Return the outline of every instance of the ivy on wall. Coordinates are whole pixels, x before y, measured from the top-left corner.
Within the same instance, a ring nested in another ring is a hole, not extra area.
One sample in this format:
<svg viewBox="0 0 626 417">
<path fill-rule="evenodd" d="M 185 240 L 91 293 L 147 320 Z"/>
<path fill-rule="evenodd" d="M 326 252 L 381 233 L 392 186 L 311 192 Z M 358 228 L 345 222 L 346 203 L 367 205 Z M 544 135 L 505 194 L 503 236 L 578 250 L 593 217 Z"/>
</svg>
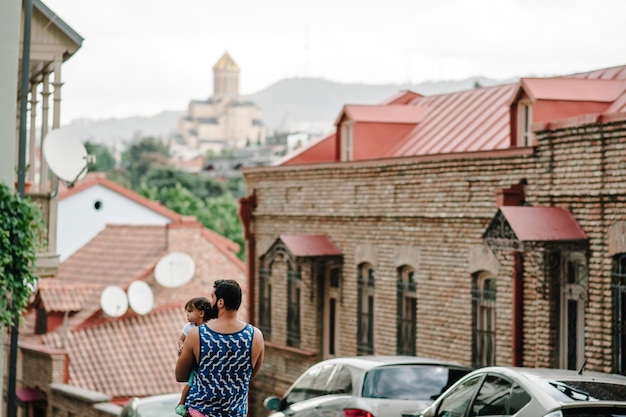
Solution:
<svg viewBox="0 0 626 417">
<path fill-rule="evenodd" d="M 21 197 L 5 184 L 0 183 L 0 325 L 9 326 L 13 325 L 16 318 L 20 317 L 27 304 L 38 279 L 34 272 L 39 230 L 42 226 L 41 213 L 39 209 L 30 199 Z"/>
</svg>

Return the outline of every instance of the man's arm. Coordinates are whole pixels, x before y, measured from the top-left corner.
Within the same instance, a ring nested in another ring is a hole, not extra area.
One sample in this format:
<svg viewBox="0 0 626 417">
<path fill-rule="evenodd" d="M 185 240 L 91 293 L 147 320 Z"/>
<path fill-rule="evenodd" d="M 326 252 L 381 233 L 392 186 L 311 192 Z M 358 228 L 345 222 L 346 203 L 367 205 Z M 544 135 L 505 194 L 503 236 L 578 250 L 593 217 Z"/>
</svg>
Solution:
<svg viewBox="0 0 626 417">
<path fill-rule="evenodd" d="M 175 372 L 176 380 L 179 382 L 187 382 L 191 372 L 197 365 L 195 351 L 196 353 L 196 346 L 199 352 L 199 338 L 198 329 L 194 327 L 188 334 L 184 342 L 176 364 Z"/>
<path fill-rule="evenodd" d="M 262 332 L 258 328 L 254 327 L 254 333 L 252 343 L 252 361 L 253 369 L 251 379 L 253 379 L 261 368 L 263 363 L 264 357 L 264 338 Z"/>
</svg>

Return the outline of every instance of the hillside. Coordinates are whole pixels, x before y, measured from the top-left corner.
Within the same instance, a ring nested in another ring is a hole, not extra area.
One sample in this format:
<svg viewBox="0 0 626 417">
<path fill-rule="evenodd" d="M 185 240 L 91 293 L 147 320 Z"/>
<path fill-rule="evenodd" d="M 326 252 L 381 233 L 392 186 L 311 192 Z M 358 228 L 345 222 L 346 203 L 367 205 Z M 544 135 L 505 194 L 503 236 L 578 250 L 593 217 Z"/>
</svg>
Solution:
<svg viewBox="0 0 626 417">
<path fill-rule="evenodd" d="M 288 124 L 315 124 L 321 126 L 331 127 L 344 104 L 377 104 L 403 90 L 410 90 L 425 95 L 440 94 L 473 88 L 476 82 L 483 86 L 494 85 L 512 81 L 500 81 L 477 77 L 464 80 L 428 82 L 415 85 L 375 85 L 338 83 L 318 78 L 292 78 L 282 80 L 256 93 L 246 96 L 260 107 L 263 113 L 263 121 L 267 126 L 270 134 Z M 179 119 L 185 112 L 182 108 L 180 112 L 172 111 L 160 113 L 150 117 L 131 117 L 120 119 L 116 118 L 99 120 L 78 119 L 61 127 L 82 140 L 105 144 L 119 148 L 123 147 L 134 138 L 149 136 L 165 138 L 176 132 Z"/>
</svg>

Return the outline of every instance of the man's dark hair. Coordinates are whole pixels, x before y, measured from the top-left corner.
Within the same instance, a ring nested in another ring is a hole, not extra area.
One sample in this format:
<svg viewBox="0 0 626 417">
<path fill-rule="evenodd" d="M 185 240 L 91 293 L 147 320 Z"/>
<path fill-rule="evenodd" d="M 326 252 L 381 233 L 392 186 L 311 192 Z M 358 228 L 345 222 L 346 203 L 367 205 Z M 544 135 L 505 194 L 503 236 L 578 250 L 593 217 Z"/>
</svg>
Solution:
<svg viewBox="0 0 626 417">
<path fill-rule="evenodd" d="M 241 304 L 242 300 L 242 293 L 241 288 L 237 281 L 233 280 L 216 280 L 214 283 L 214 289 L 216 301 L 220 299 L 224 300 L 224 306 L 226 310 L 238 310 Z"/>
</svg>

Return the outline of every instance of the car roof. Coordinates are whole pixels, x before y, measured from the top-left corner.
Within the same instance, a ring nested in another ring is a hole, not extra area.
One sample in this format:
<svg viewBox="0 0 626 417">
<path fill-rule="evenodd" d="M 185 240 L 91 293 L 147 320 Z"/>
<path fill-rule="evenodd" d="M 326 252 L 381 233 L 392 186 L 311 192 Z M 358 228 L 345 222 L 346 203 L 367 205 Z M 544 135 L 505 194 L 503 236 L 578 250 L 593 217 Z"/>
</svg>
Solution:
<svg viewBox="0 0 626 417">
<path fill-rule="evenodd" d="M 551 381 L 566 380 L 589 381 L 608 382 L 626 385 L 626 376 L 616 374 L 588 371 L 579 372 L 574 370 L 561 369 L 555 368 L 533 368 L 515 367 L 496 366 L 477 369 L 473 372 L 496 372 L 504 375 L 522 377 L 532 381 Z"/>
<path fill-rule="evenodd" d="M 472 369 L 468 367 L 456 362 L 424 357 L 396 355 L 370 355 L 368 356 L 347 356 L 329 359 L 319 362 L 315 365 L 338 363 L 366 370 L 378 367 L 396 365 L 431 365 L 457 367 L 468 369 Z"/>
</svg>

